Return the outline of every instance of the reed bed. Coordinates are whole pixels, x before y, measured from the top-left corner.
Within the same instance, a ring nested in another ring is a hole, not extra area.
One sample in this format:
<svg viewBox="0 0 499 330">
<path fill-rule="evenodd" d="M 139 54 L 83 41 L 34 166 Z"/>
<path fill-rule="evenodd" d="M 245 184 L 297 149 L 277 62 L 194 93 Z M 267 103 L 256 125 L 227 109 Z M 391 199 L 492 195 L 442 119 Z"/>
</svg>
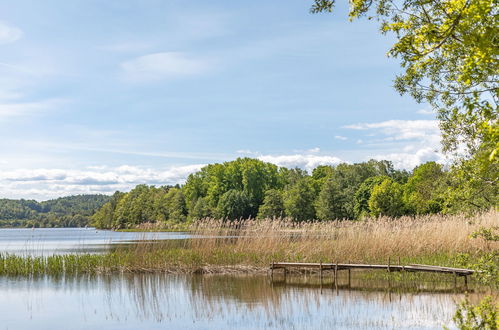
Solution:
<svg viewBox="0 0 499 330">
<path fill-rule="evenodd" d="M 499 242 L 488 242 L 482 239 L 471 239 L 470 235 L 481 228 L 499 226 L 499 212 L 493 210 L 470 218 L 463 215 L 446 216 L 438 215 L 413 217 L 368 219 L 364 221 L 295 222 L 285 219 L 245 220 L 230 222 L 210 219 L 193 224 L 192 232 L 208 238 L 192 240 L 190 247 L 209 259 L 215 251 L 224 250 L 237 254 L 258 255 L 258 258 L 266 263 L 273 261 L 346 262 L 386 262 L 388 257 L 407 259 L 449 256 L 465 253 L 476 255 L 490 252 L 499 251 Z M 221 238 L 227 236 L 232 238 L 227 239 Z"/>
<path fill-rule="evenodd" d="M 470 235 L 481 228 L 499 226 L 499 212 L 493 210 L 470 218 L 462 215 L 450 216 L 435 215 L 431 216 L 369 219 L 362 221 L 294 222 L 287 219 L 277 219 L 226 221 L 206 219 L 193 223 L 190 228 L 193 238 L 175 241 L 171 240 L 142 242 L 130 247 L 123 247 L 104 255 L 70 255 L 39 257 L 4 255 L 0 254 L 0 275 L 29 276 L 44 275 L 128 272 L 173 272 L 177 273 L 210 272 L 264 273 L 272 261 L 319 262 L 352 262 L 365 263 L 386 262 L 390 257 L 393 263 L 423 263 L 446 266 L 464 266 L 458 263 L 460 254 L 468 254 L 472 259 L 491 253 L 499 253 L 499 242 L 488 242 L 480 238 L 472 239 Z"/>
</svg>

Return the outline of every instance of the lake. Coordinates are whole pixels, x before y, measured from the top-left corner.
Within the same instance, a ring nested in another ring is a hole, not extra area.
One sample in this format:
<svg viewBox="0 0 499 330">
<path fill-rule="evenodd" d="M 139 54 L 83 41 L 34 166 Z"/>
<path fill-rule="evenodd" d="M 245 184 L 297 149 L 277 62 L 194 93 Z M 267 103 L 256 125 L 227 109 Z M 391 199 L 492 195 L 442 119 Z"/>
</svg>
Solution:
<svg viewBox="0 0 499 330">
<path fill-rule="evenodd" d="M 452 277 L 446 275 L 436 282 L 391 282 L 365 279 L 359 272 L 353 272 L 351 283 L 340 274 L 337 288 L 332 283 L 331 275 L 326 275 L 322 286 L 316 274 L 285 276 L 275 273 L 273 279 L 264 275 L 185 275 L 159 274 L 128 274 L 45 277 L 34 278 L 0 277 L 0 330 L 48 329 L 277 329 L 441 329 L 443 325 L 450 325 L 456 303 L 464 298 L 462 283 L 456 288 Z M 0 252 L 22 255 L 47 255 L 69 253 L 103 253 L 120 244 L 131 244 L 143 240 L 186 239 L 190 234 L 158 232 L 144 233 L 103 231 L 91 229 L 0 229 Z M 470 286 L 469 293 L 478 300 L 482 294 Z"/>
<path fill-rule="evenodd" d="M 0 329 L 40 329 L 226 329 L 414 329 L 441 329 L 444 324 L 449 325 L 455 309 L 455 302 L 465 297 L 461 291 L 454 292 L 450 283 L 418 283 L 409 288 L 393 286 L 388 290 L 387 284 L 374 281 L 353 280 L 350 288 L 335 289 L 327 284 L 322 287 L 313 281 L 318 277 L 288 276 L 286 280 L 276 280 L 271 283 L 268 276 L 133 274 L 118 275 L 27 279 L 0 278 Z"/>
<path fill-rule="evenodd" d="M 107 230 L 97 230 L 94 228 L 50 228 L 16 229 L 0 229 L 0 252 L 19 255 L 29 255 L 33 256 L 75 253 L 104 253 L 117 245 L 132 244 L 137 241 L 146 240 L 184 239 L 191 236 L 189 234 L 172 232 L 119 232 Z"/>
</svg>

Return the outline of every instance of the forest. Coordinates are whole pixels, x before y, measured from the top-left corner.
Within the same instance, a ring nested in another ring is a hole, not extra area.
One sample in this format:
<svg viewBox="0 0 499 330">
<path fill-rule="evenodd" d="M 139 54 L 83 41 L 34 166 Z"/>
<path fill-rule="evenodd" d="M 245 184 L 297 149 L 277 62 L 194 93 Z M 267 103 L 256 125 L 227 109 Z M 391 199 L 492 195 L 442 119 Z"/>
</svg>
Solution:
<svg viewBox="0 0 499 330">
<path fill-rule="evenodd" d="M 74 196 L 64 197 L 40 202 L 22 199 L 18 200 L 8 199 L 0 199 L 0 227 L 83 227 L 87 225 L 91 216 L 103 205 L 111 198 L 109 196 L 101 195 L 78 195 Z"/>
<path fill-rule="evenodd" d="M 369 217 L 437 214 L 436 213 L 450 214 L 465 212 L 471 213 L 488 209 L 499 204 L 497 185 L 485 181 L 478 185 L 462 175 L 459 168 L 446 168 L 434 162 L 427 162 L 417 167 L 411 172 L 394 169 L 392 162 L 374 160 L 353 164 L 342 163 L 336 166 L 318 166 L 310 173 L 298 168 L 290 169 L 250 158 L 239 158 L 233 161 L 205 166 L 199 171 L 190 175 L 184 185 L 158 187 L 143 185 L 138 185 L 128 193 L 116 192 L 107 203 L 93 215 L 91 224 L 96 227 L 117 229 L 134 228 L 143 223 L 182 223 L 204 218 L 213 218 L 230 220 L 252 218 L 287 218 L 294 221 L 317 220 L 357 220 Z"/>
</svg>

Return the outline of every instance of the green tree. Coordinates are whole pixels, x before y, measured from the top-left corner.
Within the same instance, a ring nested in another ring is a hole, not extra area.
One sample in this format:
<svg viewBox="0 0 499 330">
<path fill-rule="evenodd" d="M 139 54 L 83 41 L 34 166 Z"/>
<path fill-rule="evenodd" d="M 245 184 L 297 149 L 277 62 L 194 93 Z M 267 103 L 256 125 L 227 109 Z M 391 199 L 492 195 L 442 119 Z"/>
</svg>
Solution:
<svg viewBox="0 0 499 330">
<path fill-rule="evenodd" d="M 245 219 L 251 216 L 251 212 L 252 208 L 251 201 L 249 197 L 245 192 L 232 189 L 223 194 L 219 200 L 217 208 L 217 216 L 224 219 L 231 220 L 241 219 L 239 218 Z"/>
<path fill-rule="evenodd" d="M 212 212 L 205 198 L 201 197 L 200 199 L 199 197 L 191 210 L 189 214 L 192 219 L 200 219 L 207 218 L 211 216 L 212 216 Z"/>
<path fill-rule="evenodd" d="M 114 212 L 115 212 L 118 203 L 121 198 L 125 195 L 117 190 L 112 196 L 110 200 L 106 203 L 92 215 L 91 220 L 91 225 L 92 225 L 98 228 L 106 228 L 108 229 L 113 227 Z"/>
<path fill-rule="evenodd" d="M 356 217 L 355 208 L 355 194 L 359 187 L 367 178 L 375 176 L 386 176 L 393 177 L 397 175 L 402 178 L 406 175 L 402 172 L 394 170 L 390 161 L 383 161 L 371 160 L 367 162 L 352 164 L 343 163 L 331 168 L 331 171 L 320 170 L 326 173 L 328 173 L 325 180 L 323 174 L 318 182 L 328 182 L 328 180 L 332 180 L 338 184 L 338 199 L 342 201 L 342 218 L 354 219 Z"/>
<path fill-rule="evenodd" d="M 446 213 L 456 213 L 460 212 L 473 213 L 499 206 L 499 189 L 498 185 L 499 179 L 499 163 L 484 161 L 482 157 L 487 157 L 482 152 L 476 154 L 470 159 L 462 160 L 453 166 L 448 176 L 450 182 L 444 195 L 445 203 L 443 211 Z"/>
<path fill-rule="evenodd" d="M 354 211 L 356 218 L 361 218 L 369 215 L 370 213 L 369 204 L 369 200 L 371 196 L 373 188 L 383 182 L 383 181 L 389 177 L 383 176 L 377 176 L 371 177 L 366 179 L 359 187 L 356 192 L 354 198 L 355 199 L 354 206 Z"/>
<path fill-rule="evenodd" d="M 276 189 L 266 190 L 262 205 L 260 205 L 258 214 L 258 218 L 262 219 L 267 218 L 279 218 L 285 216 L 285 212 L 282 194 L 283 193 L 279 190 Z"/>
<path fill-rule="evenodd" d="M 384 181 L 374 187 L 373 189 L 368 203 L 371 215 L 376 217 L 381 216 L 397 217 L 403 215 L 405 211 L 402 186 L 391 179 L 385 179 Z"/>
<path fill-rule="evenodd" d="M 443 201 L 442 196 L 445 185 L 445 174 L 442 169 L 442 165 L 432 161 L 421 165 L 415 168 L 412 175 L 404 186 L 404 198 L 406 205 L 411 212 L 411 213 L 420 214 L 437 213 L 441 211 Z"/>
<path fill-rule="evenodd" d="M 182 222 L 186 221 L 187 217 L 187 208 L 185 198 L 183 193 L 180 188 L 171 188 L 168 192 L 165 197 L 168 213 L 168 220 L 176 222 Z"/>
<path fill-rule="evenodd" d="M 284 196 L 284 206 L 286 215 L 297 221 L 310 220 L 315 218 L 314 202 L 316 197 L 316 194 L 313 188 L 311 180 L 308 176 L 299 180 L 285 191 Z"/>
<path fill-rule="evenodd" d="M 499 60 L 499 7 L 496 0 L 473 0 L 447 1 L 425 0 L 351 0 L 350 18 L 354 19 L 364 15 L 374 15 L 381 23 L 381 31 L 385 33 L 392 32 L 397 39 L 387 54 L 400 59 L 403 72 L 395 78 L 395 87 L 402 94 L 408 93 L 419 102 L 427 101 L 438 111 L 443 137 L 444 151 L 456 151 L 465 145 L 470 155 L 481 149 L 488 157 L 483 161 L 497 161 L 499 157 L 499 129 L 497 105 L 499 98 L 498 74 Z M 311 10 L 315 13 L 333 10 L 335 0 L 315 0 Z"/>
<path fill-rule="evenodd" d="M 342 193 L 341 188 L 338 182 L 334 180 L 330 179 L 324 183 L 323 187 L 319 194 L 316 205 L 316 209 L 318 218 L 322 220 L 340 219 L 344 219 L 348 218 L 348 213 L 345 207 L 345 195 Z"/>
<path fill-rule="evenodd" d="M 258 210 L 258 206 L 263 202 L 264 192 L 269 189 L 282 188 L 284 183 L 277 167 L 273 164 L 263 162 L 257 159 L 243 158 L 239 158 L 233 161 L 220 164 L 214 164 L 204 167 L 198 172 L 189 176 L 183 189 L 185 193 L 187 206 L 191 210 L 199 198 L 204 197 L 211 209 L 216 209 L 222 195 L 231 190 L 244 191 L 250 200 L 251 207 L 250 212 L 250 216 L 256 216 Z"/>
</svg>

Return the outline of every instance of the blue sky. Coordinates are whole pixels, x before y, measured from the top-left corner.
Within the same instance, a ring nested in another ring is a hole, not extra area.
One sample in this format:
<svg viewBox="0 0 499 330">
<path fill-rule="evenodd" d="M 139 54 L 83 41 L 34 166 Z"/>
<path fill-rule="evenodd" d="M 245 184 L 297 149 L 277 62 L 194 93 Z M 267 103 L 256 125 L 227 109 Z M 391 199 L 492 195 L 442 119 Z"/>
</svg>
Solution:
<svg viewBox="0 0 499 330">
<path fill-rule="evenodd" d="M 181 183 L 188 174 L 205 164 L 230 160 L 243 156 L 255 157 L 284 166 L 298 166 L 309 170 L 320 164 L 363 161 L 372 158 L 392 160 L 397 167 L 410 169 L 427 160 L 444 161 L 439 149 L 438 124 L 426 105 L 418 104 L 408 96 L 400 96 L 392 87 L 393 78 L 400 69 L 398 61 L 385 55 L 394 39 L 380 34 L 376 22 L 365 20 L 348 22 L 346 7 L 338 6 L 335 14 L 312 15 L 308 12 L 311 1 L 296 0 L 262 1 L 199 1 L 121 0 L 95 1 L 17 0 L 0 2 L 0 197 L 45 199 L 77 193 L 111 193 L 117 190 L 127 190 L 139 183 L 160 184 Z"/>
</svg>

